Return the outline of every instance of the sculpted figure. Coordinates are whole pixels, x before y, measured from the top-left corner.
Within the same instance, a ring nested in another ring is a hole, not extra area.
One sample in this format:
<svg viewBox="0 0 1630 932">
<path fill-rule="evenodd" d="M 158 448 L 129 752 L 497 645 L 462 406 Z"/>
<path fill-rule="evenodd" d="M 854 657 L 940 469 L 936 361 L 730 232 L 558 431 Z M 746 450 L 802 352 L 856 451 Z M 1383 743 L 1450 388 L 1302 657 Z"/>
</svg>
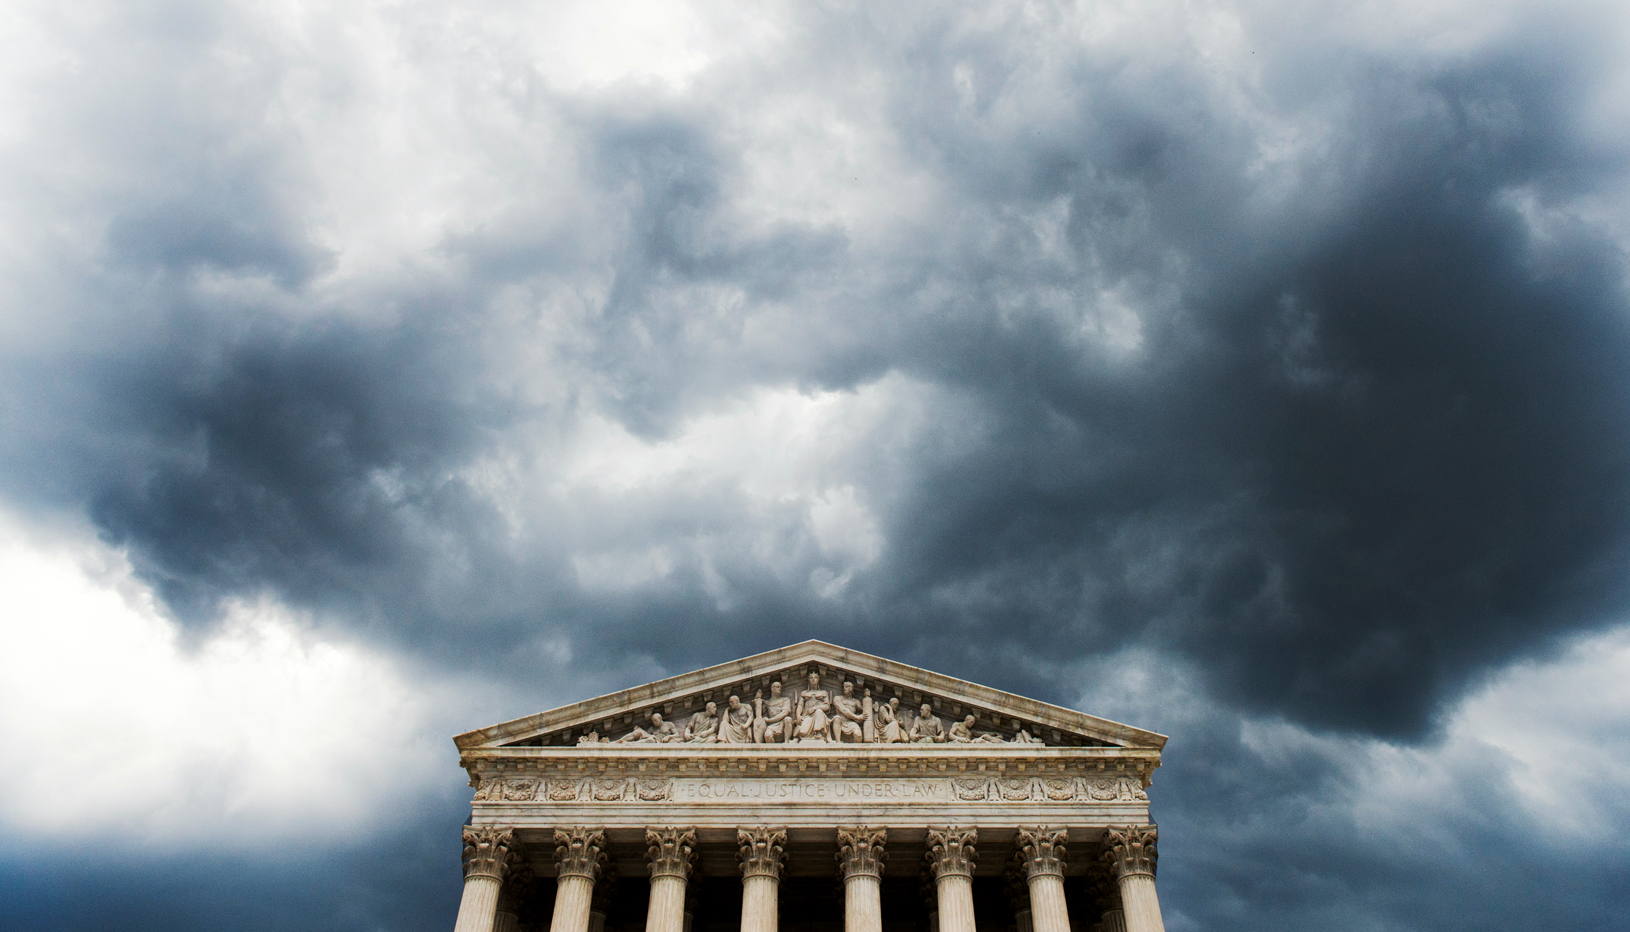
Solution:
<svg viewBox="0 0 1630 932">
<path fill-rule="evenodd" d="M 863 739 L 865 719 L 861 700 L 854 697 L 854 683 L 845 681 L 842 687 L 842 694 L 834 702 L 835 714 L 832 719 L 832 739 L 840 743 L 845 741 L 858 742 Z"/>
<path fill-rule="evenodd" d="M 780 681 L 770 683 L 771 697 L 767 702 L 763 700 L 761 692 L 755 695 L 755 708 L 754 737 L 756 743 L 782 743 L 788 739 L 793 725 L 793 704 L 791 699 L 782 695 L 783 688 Z"/>
<path fill-rule="evenodd" d="M 720 722 L 716 703 L 710 701 L 705 704 L 705 709 L 693 715 L 685 728 L 684 739 L 687 743 L 711 743 L 717 740 Z"/>
<path fill-rule="evenodd" d="M 680 740 L 680 736 L 675 726 L 671 723 L 665 722 L 660 713 L 652 712 L 651 717 L 652 729 L 647 731 L 637 726 L 627 735 L 612 743 L 672 743 Z"/>
<path fill-rule="evenodd" d="M 798 696 L 797 711 L 798 724 L 793 736 L 799 741 L 823 742 L 827 740 L 830 729 L 832 704 L 829 693 L 820 688 L 818 674 L 811 673 L 808 678 L 809 686 Z"/>
<path fill-rule="evenodd" d="M 1014 719 L 1013 724 L 1016 730 L 1016 734 L 1011 743 L 1019 744 L 1042 745 L 1045 743 L 1041 738 L 1030 735 L 1019 720 Z"/>
<path fill-rule="evenodd" d="M 875 741 L 879 743 L 902 743 L 907 741 L 907 723 L 901 722 L 899 710 L 900 700 L 896 697 L 890 699 L 886 704 L 875 706 Z"/>
<path fill-rule="evenodd" d="M 733 695 L 728 698 L 727 707 L 718 728 L 718 741 L 722 743 L 743 744 L 754 744 L 754 716 L 752 710 L 743 705 L 738 696 Z"/>
<path fill-rule="evenodd" d="M 946 731 L 942 722 L 938 717 L 933 715 L 931 704 L 923 703 L 919 713 L 910 726 L 908 737 L 910 741 L 918 743 L 942 743 L 946 741 Z"/>
<path fill-rule="evenodd" d="M 591 732 L 578 738 L 577 745 L 580 746 L 594 745 L 604 743 L 610 743 L 608 739 L 604 739 L 599 736 L 597 732 L 591 730 Z"/>
<path fill-rule="evenodd" d="M 969 714 L 960 722 L 953 724 L 948 731 L 948 737 L 951 742 L 960 743 L 1002 743 L 1003 739 L 997 734 L 993 732 L 976 732 L 972 729 L 976 722 L 976 715 Z"/>
</svg>

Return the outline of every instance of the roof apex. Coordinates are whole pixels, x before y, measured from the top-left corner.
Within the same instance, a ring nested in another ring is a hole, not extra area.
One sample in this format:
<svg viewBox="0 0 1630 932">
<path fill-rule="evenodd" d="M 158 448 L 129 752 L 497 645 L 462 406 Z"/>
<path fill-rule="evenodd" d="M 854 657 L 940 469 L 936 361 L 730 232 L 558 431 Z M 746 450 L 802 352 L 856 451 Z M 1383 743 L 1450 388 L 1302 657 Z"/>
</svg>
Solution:
<svg viewBox="0 0 1630 932">
<path fill-rule="evenodd" d="M 1122 747 L 1161 749 L 1168 738 L 1159 734 L 824 642 L 812 639 L 762 653 L 697 670 L 461 734 L 453 738 L 459 749 L 494 748 L 558 730 L 593 723 L 608 717 L 665 703 L 755 677 L 776 673 L 801 664 L 817 664 L 993 710 L 998 713 Z"/>
</svg>

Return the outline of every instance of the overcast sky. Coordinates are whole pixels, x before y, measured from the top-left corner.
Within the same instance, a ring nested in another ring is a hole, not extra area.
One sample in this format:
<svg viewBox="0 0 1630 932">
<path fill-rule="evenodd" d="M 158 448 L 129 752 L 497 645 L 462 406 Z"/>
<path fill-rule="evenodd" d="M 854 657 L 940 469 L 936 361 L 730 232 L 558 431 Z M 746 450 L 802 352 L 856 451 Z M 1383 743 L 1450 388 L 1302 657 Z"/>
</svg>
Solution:
<svg viewBox="0 0 1630 932">
<path fill-rule="evenodd" d="M 458 829 L 470 800 L 450 734 L 815 636 L 1172 735 L 1151 795 L 1162 838 L 1160 892 L 1170 932 L 1624 929 L 1630 894 L 1630 15 L 1622 2 L 886 3 L 16 0 L 0 6 L 0 927 L 45 930 L 449 930 L 460 890 Z"/>
</svg>

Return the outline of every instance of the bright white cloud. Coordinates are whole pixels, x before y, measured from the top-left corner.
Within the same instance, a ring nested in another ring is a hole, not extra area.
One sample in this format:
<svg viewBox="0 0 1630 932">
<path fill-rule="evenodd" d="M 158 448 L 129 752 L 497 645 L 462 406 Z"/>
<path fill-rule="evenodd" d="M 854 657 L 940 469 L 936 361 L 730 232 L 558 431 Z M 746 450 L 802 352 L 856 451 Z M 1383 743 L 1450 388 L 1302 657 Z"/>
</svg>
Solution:
<svg viewBox="0 0 1630 932">
<path fill-rule="evenodd" d="M 7 598 L 0 620 L 0 747 L 0 820 L 11 833 L 26 835 L 70 830 L 160 847 L 186 840 L 237 848 L 289 836 L 319 840 L 363 826 L 382 815 L 387 805 L 448 785 L 451 752 L 437 710 L 438 688 L 409 684 L 390 661 L 358 647 L 317 637 L 293 614 L 271 600 L 233 605 L 217 634 L 193 649 L 184 644 L 147 587 L 135 579 L 122 554 L 79 534 L 46 536 L 7 519 L 0 526 L 0 589 Z"/>
</svg>

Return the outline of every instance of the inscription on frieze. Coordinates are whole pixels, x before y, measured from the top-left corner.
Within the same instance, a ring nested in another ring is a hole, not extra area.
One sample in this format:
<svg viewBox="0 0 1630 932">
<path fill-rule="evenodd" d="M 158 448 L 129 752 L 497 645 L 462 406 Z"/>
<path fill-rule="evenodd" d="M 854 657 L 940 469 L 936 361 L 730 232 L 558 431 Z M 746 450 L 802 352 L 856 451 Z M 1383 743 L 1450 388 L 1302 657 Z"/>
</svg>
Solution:
<svg viewBox="0 0 1630 932">
<path fill-rule="evenodd" d="M 1117 773 L 1082 776 L 1030 776 L 964 775 L 923 778 L 841 779 L 808 777 L 772 778 L 563 777 L 551 778 L 504 776 L 483 777 L 474 796 L 475 801 L 570 803 L 681 802 L 703 804 L 766 801 L 787 803 L 925 801 L 1000 803 L 1039 802 L 1127 802 L 1148 800 L 1140 777 Z"/>
</svg>

